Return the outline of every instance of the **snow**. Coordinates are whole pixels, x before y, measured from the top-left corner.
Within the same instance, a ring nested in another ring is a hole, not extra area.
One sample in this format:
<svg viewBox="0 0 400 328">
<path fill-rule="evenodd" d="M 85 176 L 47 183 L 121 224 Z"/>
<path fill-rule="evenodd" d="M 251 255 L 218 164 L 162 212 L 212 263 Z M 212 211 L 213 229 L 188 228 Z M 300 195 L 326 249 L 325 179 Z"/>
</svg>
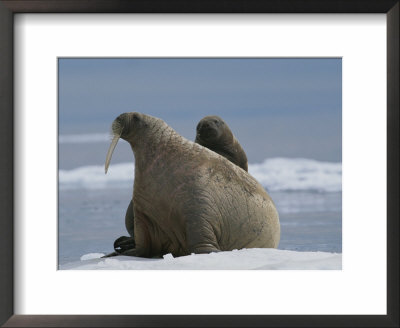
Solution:
<svg viewBox="0 0 400 328">
<path fill-rule="evenodd" d="M 255 249 L 245 249 L 207 254 L 192 254 L 187 256 L 177 257 L 173 257 L 172 254 L 167 254 L 162 258 L 145 258 L 121 256 L 106 258 L 99 258 L 104 254 L 98 253 L 92 253 L 81 256 L 81 261 L 60 265 L 59 269 L 64 270 L 155 270 L 163 270 L 341 270 L 342 262 L 342 254 L 323 252 L 301 252 L 285 250 L 253 248 Z"/>
<path fill-rule="evenodd" d="M 86 255 L 81 256 L 80 260 L 83 261 L 94 259 L 100 258 L 106 254 L 100 253 L 87 253 L 89 254 L 84 254 Z"/>
<path fill-rule="evenodd" d="M 163 259 L 166 260 L 173 260 L 174 258 L 172 254 L 170 253 L 168 254 L 163 255 Z"/>
<path fill-rule="evenodd" d="M 309 159 L 295 158 L 270 158 L 261 163 L 249 165 L 249 173 L 254 177 L 269 191 L 286 191 L 301 190 L 325 192 L 338 192 L 342 190 L 342 163 L 324 162 Z M 103 189 L 112 186 L 132 186 L 134 177 L 134 163 L 118 163 L 110 166 L 107 176 L 104 172 L 104 166 L 97 165 L 91 166 L 84 166 L 69 170 L 59 170 L 59 183 L 60 189 L 72 189 L 76 188 L 97 189 Z"/>
</svg>

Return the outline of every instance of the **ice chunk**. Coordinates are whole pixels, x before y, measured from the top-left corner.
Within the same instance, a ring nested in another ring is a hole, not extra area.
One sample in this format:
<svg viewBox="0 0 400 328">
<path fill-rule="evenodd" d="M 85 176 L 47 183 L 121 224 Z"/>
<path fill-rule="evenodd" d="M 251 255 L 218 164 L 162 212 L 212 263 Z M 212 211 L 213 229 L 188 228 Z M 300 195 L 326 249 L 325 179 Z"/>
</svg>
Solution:
<svg viewBox="0 0 400 328">
<path fill-rule="evenodd" d="M 164 260 L 170 260 L 174 259 L 173 255 L 170 253 L 163 255 Z"/>
</svg>

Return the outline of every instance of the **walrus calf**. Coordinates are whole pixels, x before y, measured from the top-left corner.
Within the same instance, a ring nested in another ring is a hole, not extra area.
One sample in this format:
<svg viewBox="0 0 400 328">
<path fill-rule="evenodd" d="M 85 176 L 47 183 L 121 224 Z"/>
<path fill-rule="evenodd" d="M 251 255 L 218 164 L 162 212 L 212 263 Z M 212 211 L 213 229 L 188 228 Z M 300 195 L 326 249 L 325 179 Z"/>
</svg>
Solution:
<svg viewBox="0 0 400 328">
<path fill-rule="evenodd" d="M 246 171 L 248 171 L 248 162 L 246 154 L 238 141 L 235 137 L 227 124 L 219 116 L 205 116 L 198 124 L 196 128 L 196 137 L 195 142 L 218 153 Z"/>
<path fill-rule="evenodd" d="M 222 251 L 245 248 L 276 248 L 280 238 L 280 227 L 278 214 L 273 202 L 262 186 L 246 172 L 218 154 L 179 135 L 161 119 L 138 113 L 126 113 L 119 116 L 112 124 L 112 130 L 114 137 L 107 154 L 105 167 L 107 171 L 114 149 L 120 137 L 129 142 L 135 156 L 135 175 L 133 195 L 134 229 L 135 248 L 122 251 L 123 255 L 153 257 L 171 253 L 175 256 Z"/>
</svg>

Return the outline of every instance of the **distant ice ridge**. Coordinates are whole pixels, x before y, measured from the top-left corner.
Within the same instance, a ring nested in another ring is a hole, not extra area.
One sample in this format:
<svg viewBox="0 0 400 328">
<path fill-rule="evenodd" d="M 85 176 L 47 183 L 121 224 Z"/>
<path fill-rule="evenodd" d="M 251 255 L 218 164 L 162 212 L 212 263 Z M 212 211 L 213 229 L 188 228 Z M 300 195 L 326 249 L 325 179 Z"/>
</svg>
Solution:
<svg viewBox="0 0 400 328">
<path fill-rule="evenodd" d="M 106 175 L 104 165 L 85 166 L 70 170 L 59 170 L 59 185 L 60 189 L 74 189 L 78 188 L 91 189 L 100 189 L 110 187 L 133 187 L 134 169 L 134 163 L 123 163 L 111 165 Z"/>
<path fill-rule="evenodd" d="M 78 134 L 60 135 L 58 140 L 60 144 L 75 143 L 83 143 L 104 142 L 110 142 L 111 140 L 110 134 L 104 133 L 95 133 L 91 134 Z"/>
<path fill-rule="evenodd" d="M 206 254 L 194 254 L 175 258 L 170 254 L 164 255 L 164 259 L 151 259 L 145 258 L 121 256 L 108 258 L 99 258 L 104 254 L 87 254 L 81 257 L 81 261 L 60 265 L 59 269 L 64 270 L 152 270 L 156 269 L 165 270 L 251 270 L 341 270 L 342 266 L 342 254 L 322 252 L 302 252 L 273 249 L 265 249 L 255 248 L 253 249 L 245 249 Z"/>
<path fill-rule="evenodd" d="M 283 190 L 310 190 L 330 192 L 338 192 L 342 190 L 342 164 L 340 163 L 315 161 L 317 160 L 298 158 L 294 159 L 288 158 L 274 158 L 266 159 L 262 164 L 249 164 L 249 173 L 255 177 L 263 186 L 272 191 Z"/>
<path fill-rule="evenodd" d="M 269 191 L 289 191 L 294 190 L 332 192 L 337 192 L 341 191 L 342 169 L 341 163 L 324 162 L 308 159 L 276 158 L 267 159 L 262 163 L 249 165 L 249 173 L 253 176 Z M 117 187 L 129 187 L 133 186 L 134 172 L 134 163 L 122 163 L 111 165 L 106 176 L 104 172 L 104 166 L 87 166 L 81 167 L 71 170 L 59 170 L 59 184 L 61 189 L 81 188 L 92 189 L 98 189 L 112 186 Z"/>
</svg>

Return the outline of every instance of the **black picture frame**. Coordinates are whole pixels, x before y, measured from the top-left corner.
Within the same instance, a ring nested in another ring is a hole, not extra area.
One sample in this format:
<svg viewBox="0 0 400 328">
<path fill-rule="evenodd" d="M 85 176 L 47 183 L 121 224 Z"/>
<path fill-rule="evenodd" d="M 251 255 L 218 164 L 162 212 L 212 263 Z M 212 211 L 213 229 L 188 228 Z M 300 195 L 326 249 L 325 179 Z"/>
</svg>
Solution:
<svg viewBox="0 0 400 328">
<path fill-rule="evenodd" d="M 229 326 L 235 327 L 399 327 L 399 168 L 399 28 L 400 0 L 213 0 L 57 0 L 0 0 L 0 148 L 2 152 L 0 159 L 0 323 L 6 327 L 141 327 L 159 326 L 194 327 L 200 326 L 211 327 Z M 14 127 L 13 100 L 13 19 L 15 13 L 385 13 L 387 18 L 387 315 L 293 315 L 289 316 L 275 315 L 230 316 L 220 315 L 206 316 L 150 315 L 14 315 L 13 278 L 13 217 L 14 213 L 13 160 L 14 149 L 13 142 Z"/>
</svg>

